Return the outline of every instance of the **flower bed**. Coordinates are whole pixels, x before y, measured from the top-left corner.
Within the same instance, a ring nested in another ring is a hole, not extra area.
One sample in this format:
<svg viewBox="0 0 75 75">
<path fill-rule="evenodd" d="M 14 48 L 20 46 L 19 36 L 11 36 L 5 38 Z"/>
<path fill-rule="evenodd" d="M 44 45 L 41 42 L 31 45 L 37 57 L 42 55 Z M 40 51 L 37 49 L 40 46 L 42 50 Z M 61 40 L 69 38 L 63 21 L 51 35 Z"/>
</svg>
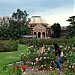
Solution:
<svg viewBox="0 0 75 75">
<path fill-rule="evenodd" d="M 54 50 L 53 45 L 47 45 L 49 46 L 45 45 L 45 49 L 43 48 L 45 50 L 41 50 L 40 46 L 39 48 L 35 46 L 36 47 L 32 46 L 31 46 L 27 49 L 28 53 L 27 54 L 21 53 L 20 58 L 21 56 L 21 60 L 22 60 L 24 64 L 26 64 L 25 70 L 26 74 L 27 74 L 34 75 L 32 74 L 37 75 L 35 74 L 41 75 L 39 74 L 43 75 L 43 74 L 47 75 L 47 71 L 49 75 L 51 75 L 51 73 L 54 75 L 59 75 L 58 72 L 59 72 L 55 64 L 56 60 L 54 53 Z M 64 52 L 64 60 L 62 60 L 66 62 L 65 64 L 63 61 L 64 67 L 63 66 L 64 71 L 63 69 L 64 75 L 70 75 L 68 74 L 74 75 L 75 73 L 75 62 L 74 64 L 75 60 L 73 60 L 75 57 L 75 53 L 73 49 L 72 50 L 72 46 L 60 46 L 62 51 Z M 19 65 L 18 61 L 17 64 L 18 62 L 18 66 L 12 65 L 13 66 L 8 68 L 12 70 L 10 70 L 11 72 L 12 73 L 15 74 L 18 73 L 16 74 L 20 73 L 20 75 L 23 73 L 22 69 L 24 66 L 23 67 Z M 9 74 L 11 75 L 13 74 Z"/>
<path fill-rule="evenodd" d="M 37 49 L 38 47 L 31 46 L 27 49 L 28 51 L 28 53 L 27 54 L 23 54 L 22 52 L 21 56 L 21 60 L 28 65 L 33 68 L 35 67 L 35 69 L 40 70 L 50 70 L 52 68 L 53 69 L 57 68 L 56 65 L 56 58 L 55 57 L 53 45 L 47 45 L 49 46 L 46 45 L 44 50 L 42 51 L 40 47 L 39 50 Z M 62 51 L 64 52 L 64 57 L 62 61 L 60 62 L 64 64 L 65 61 L 67 63 L 63 66 L 65 66 L 64 69 L 66 71 L 64 71 L 66 75 L 68 75 L 67 72 L 68 69 L 69 73 L 73 73 L 71 74 L 75 73 L 75 59 L 74 61 L 75 57 L 75 53 L 73 49 L 73 47 L 68 45 L 69 46 L 63 46 L 65 45 L 61 46 L 60 46 Z"/>
</svg>

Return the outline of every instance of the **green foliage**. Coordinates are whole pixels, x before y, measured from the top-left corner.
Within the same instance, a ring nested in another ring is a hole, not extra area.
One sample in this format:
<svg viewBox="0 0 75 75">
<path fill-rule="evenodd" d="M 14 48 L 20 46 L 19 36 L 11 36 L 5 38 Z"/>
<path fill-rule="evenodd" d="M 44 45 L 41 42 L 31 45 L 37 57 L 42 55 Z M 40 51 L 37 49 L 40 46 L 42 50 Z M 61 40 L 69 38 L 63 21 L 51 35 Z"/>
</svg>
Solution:
<svg viewBox="0 0 75 75">
<path fill-rule="evenodd" d="M 37 70 L 38 69 L 42 69 L 48 67 L 49 69 L 50 65 L 50 62 L 53 60 L 55 60 L 55 56 L 54 58 L 55 54 L 54 54 L 52 49 L 48 49 L 48 47 L 46 47 L 45 52 L 42 52 L 40 48 L 40 55 L 39 55 L 37 47 L 30 46 L 28 49 L 28 53 L 22 56 L 21 54 L 22 58 L 20 58 L 24 60 L 23 61 L 29 62 L 29 65 L 32 66 L 38 66 Z"/>
<path fill-rule="evenodd" d="M 75 71 L 75 59 L 74 61 L 75 57 L 75 52 L 71 53 L 73 52 L 70 52 L 67 59 L 67 66 L 70 71 L 75 73 L 74 69 Z"/>
<path fill-rule="evenodd" d="M 70 24 L 67 29 L 68 31 L 69 36 L 72 38 L 74 35 L 75 37 L 75 16 L 70 16 L 72 17 L 68 17 L 70 18 L 66 21 L 70 22 Z"/>
<path fill-rule="evenodd" d="M 28 25 L 29 21 L 29 19 L 27 19 L 27 17 L 28 15 L 26 11 L 22 11 L 19 9 L 17 9 L 17 12 L 13 13 L 11 19 L 9 19 L 9 26 L 3 26 L 3 24 L 0 28 L 0 38 L 3 39 L 16 39 L 21 38 L 21 34 L 22 35 L 30 34 L 30 30 L 31 31 Z"/>
<path fill-rule="evenodd" d="M 74 43 L 75 39 L 75 38 L 67 39 L 62 39 L 64 38 L 60 39 L 55 39 L 57 38 L 53 39 L 24 39 L 26 38 L 22 39 L 24 38 L 20 39 L 19 43 L 24 44 L 26 44 L 30 46 L 33 45 L 34 46 L 41 47 L 43 45 L 41 44 L 48 45 L 52 45 L 54 41 L 55 42 L 57 42 L 60 46 L 60 44 L 65 45 L 69 45 L 67 44 L 72 45 Z M 69 42 L 70 42 L 70 43 L 69 44 Z"/>
<path fill-rule="evenodd" d="M 53 32 L 52 35 L 52 37 L 57 38 L 59 38 L 61 33 L 61 27 L 59 23 L 54 23 L 51 27 Z"/>
<path fill-rule="evenodd" d="M 17 12 L 12 14 L 12 19 L 10 19 L 10 24 L 9 29 L 11 33 L 11 37 L 14 39 L 20 38 L 22 34 L 23 35 L 31 33 L 30 32 L 30 28 L 28 27 L 29 19 L 27 22 L 27 17 L 28 15 L 26 11 L 22 11 L 19 9 L 17 9 Z"/>
<path fill-rule="evenodd" d="M 4 42 L 6 41 L 0 41 L 0 52 L 6 52 L 17 51 L 18 49 L 18 43 L 14 41 L 10 41 Z"/>
<path fill-rule="evenodd" d="M 68 17 L 70 18 L 66 21 L 70 22 L 70 23 L 73 27 L 75 24 L 75 16 L 70 16 L 72 17 Z"/>
<path fill-rule="evenodd" d="M 16 52 L 14 52 L 0 53 L 0 63 L 1 65 L 0 70 L 2 73 L 4 75 L 9 75 L 4 71 L 2 72 L 2 68 L 1 68 L 3 63 L 3 65 L 10 63 L 14 62 L 12 61 L 20 60 L 19 57 L 19 56 L 22 52 L 24 55 L 23 59 L 21 59 L 25 61 L 24 62 L 28 61 L 26 62 L 30 61 L 30 63 L 29 63 L 32 67 L 33 68 L 35 66 L 40 66 L 39 69 L 41 67 L 42 70 L 42 63 L 44 66 L 44 68 L 46 68 L 50 67 L 51 61 L 54 60 L 55 61 L 54 49 L 52 45 L 54 41 L 58 43 L 60 47 L 61 46 L 62 46 L 61 49 L 64 53 L 64 58 L 66 55 L 66 60 L 64 61 L 67 61 L 65 65 L 64 63 L 65 67 L 63 68 L 64 70 L 63 69 L 64 75 L 70 75 L 68 74 L 74 75 L 75 73 L 75 68 L 69 68 L 69 66 L 72 67 L 70 66 L 74 67 L 74 64 L 75 60 L 73 60 L 75 57 L 75 53 L 72 48 L 73 47 L 73 43 L 75 40 L 75 38 L 71 38 L 71 39 L 46 39 L 40 42 L 43 42 L 45 47 L 46 51 L 40 54 L 40 57 L 38 57 L 37 52 L 40 48 L 40 45 L 39 48 L 37 46 L 33 47 L 35 46 L 30 46 L 27 50 L 27 46 L 23 45 L 18 45 L 21 47 L 17 48 L 20 50 Z M 41 56 L 42 57 L 42 61 L 38 61 L 37 63 L 35 62 L 37 57 L 39 60 Z M 55 74 L 55 75 L 57 74 L 53 73 L 51 74 Z M 50 49 L 47 48 L 50 47 Z M 40 38 L 39 41 L 41 40 Z M 45 41 L 47 40 L 48 42 Z M 55 70 L 54 72 L 56 72 Z M 52 41 L 49 41 L 50 40 Z"/>
<path fill-rule="evenodd" d="M 12 64 L 18 61 L 20 61 L 20 59 L 19 55 L 22 53 L 23 53 L 27 54 L 27 50 L 28 46 L 20 44 L 18 46 L 18 51 L 8 52 L 1 52 L 0 55 L 0 67 L 1 65 L 0 70 L 0 74 L 3 75 L 9 75 L 8 72 L 8 68 L 7 70 L 3 70 L 4 65 Z M 9 67 L 11 71 L 11 75 L 16 75 L 12 73 L 12 67 Z M 3 40 L 1 41 L 5 42 L 9 42 L 6 40 L 7 41 Z M 14 66 L 13 65 L 13 67 L 14 67 Z"/>
<path fill-rule="evenodd" d="M 10 28 L 6 27 L 2 26 L 4 27 L 0 27 L 0 39 L 10 39 L 10 35 L 8 34 L 10 34 L 9 29 Z"/>
<path fill-rule="evenodd" d="M 4 71 L 7 71 L 8 75 L 15 75 L 13 74 L 18 75 L 22 75 L 22 70 L 20 66 L 18 65 L 14 65 L 12 64 L 8 65 L 10 64 L 4 66 Z"/>
<path fill-rule="evenodd" d="M 30 39 L 22 38 L 20 40 L 19 38 L 19 43 L 22 44 L 28 44 L 31 40 Z"/>
<path fill-rule="evenodd" d="M 20 67 L 18 66 L 17 66 L 15 71 L 15 75 L 22 75 L 22 71 Z"/>
<path fill-rule="evenodd" d="M 46 43 L 48 44 L 44 43 L 45 40 L 45 38 L 43 42 L 44 44 L 45 50 L 45 52 L 40 51 L 40 56 L 38 53 L 39 49 L 40 50 L 42 49 L 40 47 L 42 46 L 37 46 L 39 47 L 35 46 L 34 47 L 34 43 L 32 47 L 31 45 L 28 49 L 28 53 L 26 54 L 25 55 L 25 59 L 24 60 L 31 63 L 28 64 L 33 67 L 36 67 L 37 64 L 39 70 L 40 69 L 49 69 L 50 65 L 51 67 L 51 63 L 53 60 L 55 64 L 56 60 L 54 52 L 54 49 L 52 45 L 52 40 L 53 42 L 56 41 L 59 45 L 64 54 L 64 57 L 62 61 L 60 62 L 66 62 L 64 61 L 68 62 L 65 64 L 66 69 L 65 67 L 65 74 L 68 75 L 70 73 L 75 74 L 73 73 L 75 73 L 75 62 L 74 57 L 75 59 L 75 53 L 73 49 L 73 44 L 75 40 L 75 38 L 70 38 L 72 39 L 64 39 L 66 40 L 62 39 L 51 39 L 51 43 L 49 44 L 50 43 Z M 46 40 L 50 40 L 48 39 L 46 39 Z M 71 68 L 69 68 L 70 65 Z M 67 73 L 68 71 L 69 73 Z M 67 69 L 69 70 L 66 70 Z"/>
</svg>

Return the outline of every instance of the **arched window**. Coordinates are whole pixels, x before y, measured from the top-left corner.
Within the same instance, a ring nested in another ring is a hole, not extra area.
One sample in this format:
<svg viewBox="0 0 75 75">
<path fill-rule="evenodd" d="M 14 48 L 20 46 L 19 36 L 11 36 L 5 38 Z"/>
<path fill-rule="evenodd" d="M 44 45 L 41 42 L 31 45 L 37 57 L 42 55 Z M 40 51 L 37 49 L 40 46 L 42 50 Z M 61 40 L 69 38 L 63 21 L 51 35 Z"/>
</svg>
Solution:
<svg viewBox="0 0 75 75">
<path fill-rule="evenodd" d="M 38 38 L 42 37 L 41 36 L 41 32 L 38 32 Z"/>
</svg>

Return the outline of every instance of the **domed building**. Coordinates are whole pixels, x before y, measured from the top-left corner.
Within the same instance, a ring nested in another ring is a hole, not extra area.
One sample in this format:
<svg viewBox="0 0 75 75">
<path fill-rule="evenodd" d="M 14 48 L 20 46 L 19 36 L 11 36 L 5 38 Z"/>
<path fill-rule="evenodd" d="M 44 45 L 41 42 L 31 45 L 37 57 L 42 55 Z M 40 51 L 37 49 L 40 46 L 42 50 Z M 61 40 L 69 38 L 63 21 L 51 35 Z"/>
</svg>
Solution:
<svg viewBox="0 0 75 75">
<path fill-rule="evenodd" d="M 50 28 L 48 25 L 50 25 L 42 18 L 40 17 L 42 16 L 32 16 L 30 20 L 29 25 L 32 30 L 31 33 L 32 35 L 36 35 L 37 38 L 43 38 L 50 37 L 51 33 Z"/>
</svg>

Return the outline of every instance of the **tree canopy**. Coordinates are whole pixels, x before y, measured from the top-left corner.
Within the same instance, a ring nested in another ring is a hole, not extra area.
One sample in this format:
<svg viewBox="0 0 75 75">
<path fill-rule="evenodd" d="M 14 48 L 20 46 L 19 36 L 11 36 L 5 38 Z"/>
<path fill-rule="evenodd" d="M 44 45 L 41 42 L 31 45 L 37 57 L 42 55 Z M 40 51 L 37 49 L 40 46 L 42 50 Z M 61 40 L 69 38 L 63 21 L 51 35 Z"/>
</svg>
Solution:
<svg viewBox="0 0 75 75">
<path fill-rule="evenodd" d="M 73 16 L 69 17 L 70 18 L 66 21 L 70 22 L 70 24 L 67 28 L 69 35 L 70 36 L 72 37 L 75 36 L 75 16 Z"/>
<path fill-rule="evenodd" d="M 9 25 L 5 26 L 6 25 L 2 25 L 0 28 L 0 34 L 1 32 L 0 36 L 9 38 L 10 40 L 10 38 L 13 39 L 17 39 L 21 37 L 21 35 L 25 35 L 30 33 L 30 29 L 28 25 L 29 21 L 28 17 L 29 13 L 28 15 L 26 11 L 23 11 L 19 9 L 18 8 L 16 12 L 13 12 L 13 13 L 10 19 L 9 20 Z"/>
<path fill-rule="evenodd" d="M 54 23 L 51 27 L 53 32 L 52 35 L 52 37 L 57 38 L 59 38 L 61 33 L 61 27 L 59 23 Z"/>
</svg>

